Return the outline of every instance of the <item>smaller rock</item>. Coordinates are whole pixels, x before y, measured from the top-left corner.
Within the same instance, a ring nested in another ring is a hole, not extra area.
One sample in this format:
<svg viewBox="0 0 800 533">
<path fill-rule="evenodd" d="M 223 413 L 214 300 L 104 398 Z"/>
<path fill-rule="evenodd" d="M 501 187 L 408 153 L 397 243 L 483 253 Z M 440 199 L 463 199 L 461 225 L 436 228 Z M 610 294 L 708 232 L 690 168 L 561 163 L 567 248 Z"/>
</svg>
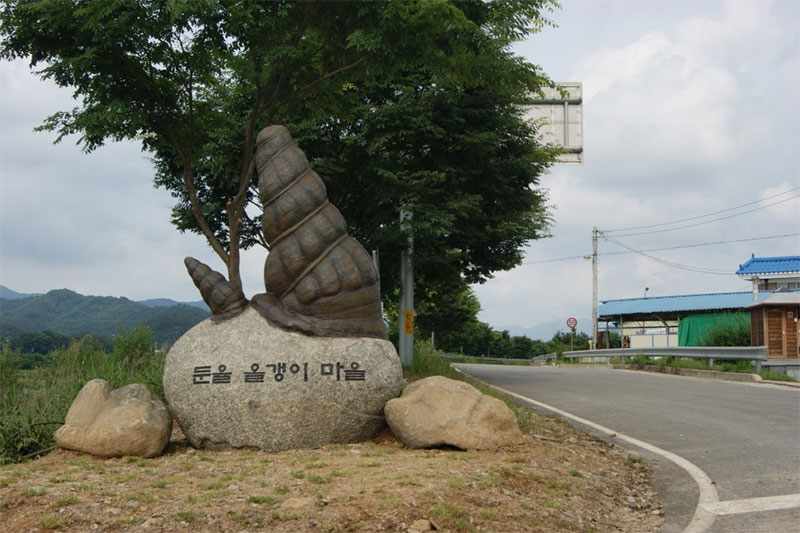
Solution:
<svg viewBox="0 0 800 533">
<path fill-rule="evenodd" d="M 523 438 L 513 413 L 502 401 L 482 393 L 467 383 L 438 376 L 433 376 L 415 382 L 407 386 L 400 397 L 387 401 L 385 408 L 386 419 L 394 435 L 409 448 L 425 448 L 448 445 L 464 449 L 493 449 L 522 442 Z"/>
<path fill-rule="evenodd" d="M 410 529 L 412 529 L 420 532 L 431 531 L 431 525 L 429 521 L 424 519 L 419 519 L 421 520 L 417 520 L 411 524 Z"/>
<path fill-rule="evenodd" d="M 171 432 L 172 418 L 164 404 L 144 385 L 132 384 L 112 391 L 111 387 L 105 380 L 95 379 L 87 383 L 76 397 L 67 414 L 64 425 L 55 432 L 56 442 L 60 447 L 88 453 L 102 457 L 136 456 L 153 457 L 161 454 L 168 444 Z"/>
</svg>

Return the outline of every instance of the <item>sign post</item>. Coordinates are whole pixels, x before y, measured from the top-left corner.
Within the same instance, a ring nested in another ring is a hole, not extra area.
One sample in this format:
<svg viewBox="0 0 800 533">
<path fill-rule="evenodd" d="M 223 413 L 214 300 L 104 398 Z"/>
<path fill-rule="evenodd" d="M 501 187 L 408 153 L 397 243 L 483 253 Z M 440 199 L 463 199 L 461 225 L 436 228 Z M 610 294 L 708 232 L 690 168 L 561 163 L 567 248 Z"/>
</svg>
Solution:
<svg viewBox="0 0 800 533">
<path fill-rule="evenodd" d="M 571 334 L 571 351 L 574 351 L 574 344 L 575 330 L 577 326 L 578 323 L 576 318 L 574 317 L 569 317 L 566 322 L 567 326 L 571 329 L 572 336 Z"/>
<path fill-rule="evenodd" d="M 410 228 L 411 212 L 401 208 L 400 217 L 400 226 L 402 230 L 408 231 L 407 246 L 402 252 L 400 276 L 401 292 L 400 299 L 399 328 L 399 335 L 398 350 L 402 366 L 410 366 L 413 362 L 414 338 L 414 285 L 412 257 L 413 253 L 413 235 Z"/>
</svg>

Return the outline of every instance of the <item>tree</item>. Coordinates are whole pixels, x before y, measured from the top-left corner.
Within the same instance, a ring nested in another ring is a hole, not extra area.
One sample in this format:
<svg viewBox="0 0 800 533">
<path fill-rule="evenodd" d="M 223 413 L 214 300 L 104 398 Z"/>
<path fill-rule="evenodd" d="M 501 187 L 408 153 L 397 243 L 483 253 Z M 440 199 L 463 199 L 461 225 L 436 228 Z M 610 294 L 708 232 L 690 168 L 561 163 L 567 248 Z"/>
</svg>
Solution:
<svg viewBox="0 0 800 533">
<path fill-rule="evenodd" d="M 551 0 L 468 1 L 314 2 L 154 1 L 31 0 L 7 3 L 0 12 L 1 58 L 29 57 L 32 67 L 45 65 L 37 74 L 74 90 L 81 107 L 51 115 L 40 129 L 79 135 L 84 150 L 92 151 L 108 140 L 139 139 L 156 164 L 156 185 L 168 189 L 177 200 L 172 220 L 180 230 L 201 232 L 227 268 L 229 280 L 240 289 L 239 250 L 265 241 L 257 223 L 244 209 L 255 199 L 254 140 L 260 128 L 271 123 L 316 124 L 332 141 L 337 136 L 350 142 L 347 164 L 361 174 L 350 182 L 345 174 L 331 176 L 334 193 L 359 238 L 368 242 L 375 228 L 388 227 L 385 235 L 378 231 L 374 241 L 396 248 L 401 240 L 396 225 L 398 203 L 416 208 L 414 230 L 422 236 L 437 235 L 430 248 L 446 243 L 441 262 L 423 247 L 419 253 L 428 258 L 420 275 L 434 279 L 437 268 L 454 280 L 459 272 L 474 282 L 519 262 L 521 242 L 542 235 L 546 219 L 542 194 L 527 189 L 549 163 L 550 153 L 532 150 L 531 131 L 516 123 L 491 137 L 491 123 L 481 132 L 471 128 L 469 135 L 456 135 L 459 121 L 492 120 L 491 105 L 472 106 L 476 98 L 496 97 L 507 102 L 493 105 L 501 117 L 511 117 L 521 94 L 548 82 L 537 68 L 510 54 L 509 46 L 547 23 L 540 13 L 556 4 Z M 420 109 L 454 111 L 449 126 L 421 131 L 412 123 L 384 122 L 399 106 L 362 118 L 370 124 L 368 142 L 358 154 L 358 136 L 347 135 L 367 109 L 381 109 L 384 104 L 402 104 L 398 119 Z M 345 200 L 373 168 L 386 180 L 375 193 L 389 194 L 399 178 L 407 185 L 395 203 L 374 205 L 372 220 L 353 216 L 372 199 Z M 452 171 L 446 166 L 471 155 L 470 162 L 486 155 L 499 169 L 494 173 Z M 433 150 L 430 158 L 423 155 L 431 143 L 461 143 L 454 151 Z M 493 210 L 498 197 L 523 200 Z M 483 186 L 458 195 L 459 188 L 478 180 Z M 493 178 L 501 173 L 514 177 L 494 186 Z M 379 162 L 355 164 L 366 156 Z M 395 149 L 396 166 L 386 164 Z M 508 218 L 516 204 L 520 215 Z M 530 173 L 518 165 L 534 164 Z"/>
</svg>

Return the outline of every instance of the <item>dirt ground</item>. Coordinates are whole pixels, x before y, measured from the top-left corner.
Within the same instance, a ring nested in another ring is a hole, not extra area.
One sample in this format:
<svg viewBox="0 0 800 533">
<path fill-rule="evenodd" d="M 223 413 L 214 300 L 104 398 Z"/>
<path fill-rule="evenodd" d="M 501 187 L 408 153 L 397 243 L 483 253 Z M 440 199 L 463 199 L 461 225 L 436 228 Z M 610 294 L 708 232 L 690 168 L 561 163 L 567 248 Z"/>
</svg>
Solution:
<svg viewBox="0 0 800 533">
<path fill-rule="evenodd" d="M 636 456 L 583 434 L 559 420 L 528 411 L 524 444 L 498 451 L 461 451 L 453 449 L 406 450 L 388 430 L 374 441 L 276 453 L 244 449 L 221 451 L 194 450 L 177 431 L 165 455 L 152 459 L 130 457 L 103 459 L 60 449 L 32 462 L 0 467 L 0 531 L 191 531 L 196 532 L 293 531 L 371 531 L 608 532 L 644 533 L 658 531 L 664 517 L 661 505 L 649 484 L 651 469 Z"/>
</svg>

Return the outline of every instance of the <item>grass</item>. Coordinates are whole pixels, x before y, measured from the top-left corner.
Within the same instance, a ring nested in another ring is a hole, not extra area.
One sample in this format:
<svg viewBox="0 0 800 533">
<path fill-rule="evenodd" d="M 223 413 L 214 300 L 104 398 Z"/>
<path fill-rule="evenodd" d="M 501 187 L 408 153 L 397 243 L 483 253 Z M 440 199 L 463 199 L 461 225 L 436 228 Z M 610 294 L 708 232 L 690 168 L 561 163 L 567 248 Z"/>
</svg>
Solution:
<svg viewBox="0 0 800 533">
<path fill-rule="evenodd" d="M 278 503 L 278 499 L 271 496 L 265 495 L 252 495 L 248 497 L 248 502 L 258 504 L 263 504 L 272 505 Z"/>
<path fill-rule="evenodd" d="M 461 477 L 454 477 L 447 480 L 447 486 L 451 488 L 462 488 L 464 484 L 464 479 Z"/>
<path fill-rule="evenodd" d="M 65 526 L 68 524 L 68 520 L 66 518 L 55 515 L 48 515 L 40 518 L 38 522 L 41 528 L 47 530 L 52 530 L 60 528 Z"/>
<path fill-rule="evenodd" d="M 163 399 L 162 381 L 164 354 L 152 351 L 153 339 L 148 327 L 137 327 L 129 330 L 122 330 L 114 339 L 114 347 L 112 353 L 105 353 L 102 345 L 89 335 L 65 349 L 51 352 L 52 363 L 26 371 L 20 371 L 21 354 L 4 347 L 0 352 L 0 464 L 20 462 L 26 455 L 55 446 L 53 431 L 62 423 L 71 404 L 87 381 L 98 378 L 105 379 L 114 389 L 132 383 L 143 383 Z"/>
<path fill-rule="evenodd" d="M 764 369 L 761 370 L 760 375 L 764 380 L 773 381 L 794 382 L 798 382 L 798 380 L 788 375 Z"/>
<path fill-rule="evenodd" d="M 448 502 L 441 502 L 434 505 L 430 508 L 430 512 L 448 525 L 455 528 L 467 531 L 474 531 L 474 527 L 469 521 L 466 512 L 457 506 Z"/>
<path fill-rule="evenodd" d="M 193 522 L 194 520 L 202 516 L 202 513 L 197 512 L 193 511 L 182 511 L 184 512 L 179 512 L 175 515 L 175 519 L 180 522 L 184 522 L 189 523 Z"/>
<path fill-rule="evenodd" d="M 383 509 L 388 508 L 392 508 L 398 505 L 400 501 L 399 497 L 395 496 L 391 496 L 386 498 L 380 499 L 377 502 L 379 508 Z"/>
<path fill-rule="evenodd" d="M 80 500 L 75 496 L 70 496 L 65 498 L 64 498 L 57 501 L 56 504 L 59 507 L 65 507 L 67 506 L 76 504 L 80 502 Z"/>
</svg>

